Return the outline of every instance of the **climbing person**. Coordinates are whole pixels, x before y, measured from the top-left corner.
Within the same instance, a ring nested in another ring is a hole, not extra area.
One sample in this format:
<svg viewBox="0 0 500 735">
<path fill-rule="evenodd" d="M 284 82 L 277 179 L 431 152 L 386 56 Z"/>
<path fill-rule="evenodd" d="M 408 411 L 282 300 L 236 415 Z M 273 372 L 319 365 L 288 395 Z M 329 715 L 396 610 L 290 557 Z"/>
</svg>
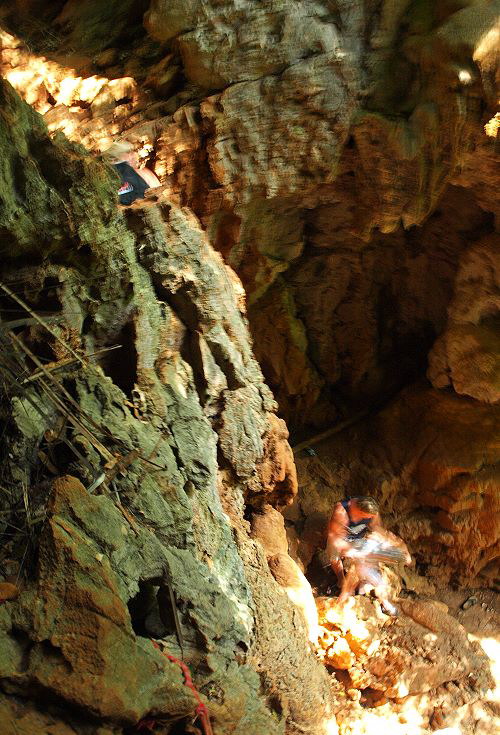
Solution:
<svg viewBox="0 0 500 735">
<path fill-rule="evenodd" d="M 161 185 L 161 183 L 154 173 L 146 167 L 139 168 L 139 159 L 132 143 L 125 141 L 121 141 L 113 144 L 108 150 L 104 152 L 104 158 L 110 163 L 120 176 L 121 181 L 121 185 L 118 191 L 120 204 L 129 205 L 137 199 L 144 198 L 146 190 L 150 188 L 154 188 Z"/>
<path fill-rule="evenodd" d="M 392 615 L 397 614 L 397 609 L 389 599 L 389 589 L 380 569 L 380 561 L 390 562 L 403 561 L 406 565 L 412 562 L 407 548 L 403 541 L 382 527 L 378 504 L 373 498 L 365 496 L 342 500 L 335 505 L 328 526 L 328 535 L 326 553 L 330 565 L 337 577 L 341 592 L 339 599 L 341 604 L 358 590 L 362 594 L 373 589 L 385 612 Z M 344 560 L 347 560 L 346 569 Z"/>
</svg>

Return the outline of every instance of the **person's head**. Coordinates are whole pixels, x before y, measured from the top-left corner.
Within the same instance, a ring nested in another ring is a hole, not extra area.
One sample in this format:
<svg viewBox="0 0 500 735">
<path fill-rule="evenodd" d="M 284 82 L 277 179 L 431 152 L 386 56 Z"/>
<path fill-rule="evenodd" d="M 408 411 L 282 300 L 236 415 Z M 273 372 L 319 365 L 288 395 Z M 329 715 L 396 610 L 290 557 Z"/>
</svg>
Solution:
<svg viewBox="0 0 500 735">
<path fill-rule="evenodd" d="M 135 168 L 138 166 L 138 156 L 134 148 L 134 145 L 128 141 L 117 141 L 110 146 L 103 154 L 105 158 L 109 163 L 114 164 L 125 162 Z"/>
<path fill-rule="evenodd" d="M 354 521 L 368 518 L 372 518 L 379 513 L 379 507 L 377 502 L 374 498 L 367 496 L 354 498 L 350 501 L 350 514 Z"/>
</svg>

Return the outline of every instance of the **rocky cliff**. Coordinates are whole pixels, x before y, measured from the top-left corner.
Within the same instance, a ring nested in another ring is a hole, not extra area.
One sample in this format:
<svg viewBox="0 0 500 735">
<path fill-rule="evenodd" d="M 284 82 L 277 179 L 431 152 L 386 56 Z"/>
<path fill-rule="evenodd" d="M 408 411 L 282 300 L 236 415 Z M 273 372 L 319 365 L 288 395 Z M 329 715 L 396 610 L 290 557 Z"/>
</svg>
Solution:
<svg viewBox="0 0 500 735">
<path fill-rule="evenodd" d="M 494 0 L 395 1 L 185 0 L 122 2 L 12 0 L 1 5 L 0 187 L 2 438 L 1 708 L 12 732 L 128 734 L 140 726 L 167 733 L 199 732 L 195 699 L 175 661 L 168 661 L 151 641 L 162 641 L 167 653 L 188 663 L 217 735 L 325 734 L 354 732 L 360 706 L 343 707 L 343 691 L 370 690 L 393 701 L 434 692 L 436 707 L 409 699 L 423 714 L 411 735 L 439 726 L 439 711 L 461 707 L 468 731 L 480 733 L 482 718 L 471 711 L 490 685 L 485 658 L 460 629 L 448 640 L 440 618 L 439 654 L 408 689 L 403 671 L 413 644 L 428 661 L 432 642 L 413 607 L 395 628 L 367 608 L 357 611 L 368 627 L 379 625 L 382 644 L 403 651 L 389 672 L 366 661 L 343 622 L 331 616 L 322 639 L 339 641 L 349 667 L 311 650 L 311 595 L 303 575 L 320 545 L 331 504 L 344 494 L 369 492 L 381 499 L 387 523 L 407 540 L 418 567 L 399 582 L 409 594 L 430 593 L 443 583 L 495 585 L 499 545 L 499 415 L 500 380 L 497 131 L 499 4 Z M 142 202 L 122 210 L 116 205 L 118 179 L 99 156 L 114 139 L 127 137 L 163 183 Z M 316 457 L 296 451 L 300 490 L 287 432 L 315 447 Z M 447 685 L 457 680 L 469 682 L 462 700 Z M 311 435 L 348 425 L 319 443 Z"/>
</svg>

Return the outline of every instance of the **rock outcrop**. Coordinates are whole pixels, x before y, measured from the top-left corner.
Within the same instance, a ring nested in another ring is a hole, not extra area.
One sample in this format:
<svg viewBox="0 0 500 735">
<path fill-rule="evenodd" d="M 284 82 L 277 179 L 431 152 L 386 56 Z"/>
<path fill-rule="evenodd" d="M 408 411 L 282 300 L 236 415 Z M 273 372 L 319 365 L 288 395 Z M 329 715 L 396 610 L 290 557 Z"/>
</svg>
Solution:
<svg viewBox="0 0 500 735">
<path fill-rule="evenodd" d="M 148 716 L 173 723 L 193 714 L 196 703 L 184 685 L 179 666 L 165 660 L 149 639 L 162 638 L 173 655 L 184 655 L 197 686 L 209 706 L 216 732 L 267 733 L 321 731 L 332 717 L 327 674 L 306 645 L 306 624 L 271 576 L 261 547 L 250 539 L 243 517 L 244 502 L 287 504 L 297 491 L 296 476 L 284 426 L 275 416 L 276 405 L 251 350 L 238 281 L 209 244 L 194 215 L 162 197 L 120 212 L 116 206 L 114 173 L 60 135 L 51 141 L 40 118 L 2 81 L 0 127 L 2 143 L 2 322 L 3 418 L 9 430 L 3 435 L 3 482 L 10 491 L 3 506 L 2 529 L 7 540 L 1 555 L 22 561 L 19 597 L 2 604 L 2 690 L 12 696 L 11 712 L 23 717 L 22 701 L 29 697 L 35 706 L 26 723 L 48 717 L 47 697 L 57 700 L 60 729 L 71 728 L 75 711 L 82 712 L 76 730 L 100 726 L 118 732 Z M 303 691 L 311 683 L 309 705 L 304 709 Z"/>
<path fill-rule="evenodd" d="M 311 643 L 316 646 L 319 634 L 317 612 L 311 586 L 298 565 L 289 555 L 289 545 L 283 515 L 267 504 L 252 516 L 251 527 L 251 536 L 259 541 L 264 548 L 272 575 L 284 590 L 294 605 L 301 611 L 308 630 L 308 636 Z"/>
<path fill-rule="evenodd" d="M 403 612 L 397 619 L 389 618 L 382 613 L 378 604 L 359 596 L 342 609 L 331 598 L 319 598 L 317 602 L 321 622 L 320 648 L 326 664 L 335 670 L 338 682 L 339 697 L 338 714 L 341 735 L 351 735 L 377 728 L 388 728 L 396 735 L 412 735 L 448 727 L 466 727 L 468 732 L 480 732 L 485 723 L 473 709 L 493 683 L 483 651 L 477 642 L 469 640 L 465 630 L 456 619 L 447 614 L 446 605 L 433 601 L 401 600 Z M 494 724 L 483 731 L 493 733 Z"/>
<path fill-rule="evenodd" d="M 440 388 L 451 386 L 457 394 L 467 395 L 487 403 L 497 403 L 500 399 L 500 332 L 499 325 L 500 303 L 500 261 L 498 249 L 498 238 L 491 236 L 466 251 L 462 257 L 456 279 L 453 299 L 448 309 L 448 324 L 443 334 L 439 337 L 430 354 L 428 376 L 435 387 Z"/>
</svg>

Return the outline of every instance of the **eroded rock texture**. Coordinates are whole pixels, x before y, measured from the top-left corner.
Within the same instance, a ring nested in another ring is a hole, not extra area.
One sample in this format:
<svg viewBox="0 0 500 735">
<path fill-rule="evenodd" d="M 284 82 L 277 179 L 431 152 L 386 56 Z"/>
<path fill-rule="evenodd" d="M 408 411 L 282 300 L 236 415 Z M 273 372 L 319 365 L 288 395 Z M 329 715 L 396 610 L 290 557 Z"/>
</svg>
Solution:
<svg viewBox="0 0 500 735">
<path fill-rule="evenodd" d="M 51 129 L 61 129 L 94 150 L 103 150 L 114 137 L 125 134 L 134 140 L 178 202 L 196 211 L 211 241 L 241 277 L 251 305 L 249 313 L 256 354 L 290 428 L 302 434 L 323 427 L 361 402 L 375 403 L 426 370 L 426 354 L 446 327 L 449 302 L 469 258 L 476 259 L 475 269 L 489 269 L 485 238 L 496 251 L 495 225 L 498 221 L 494 140 L 498 127 L 494 117 L 498 76 L 498 3 L 487 1 L 428 3 L 423 0 L 390 2 L 235 2 L 158 0 L 149 4 L 142 29 L 133 23 L 131 4 L 56 3 L 40 12 L 37 3 L 7 3 L 3 15 L 9 28 L 27 38 L 37 57 L 13 39 L 4 38 L 4 73 L 43 113 Z M 431 380 L 438 388 L 449 382 L 460 392 L 491 401 L 496 394 L 498 351 L 490 323 L 498 308 L 491 307 L 465 319 L 452 316 L 446 334 L 432 354 Z M 473 364 L 463 376 L 457 364 L 465 352 Z M 88 44 L 89 27 L 98 29 Z M 457 346 L 465 329 L 465 346 Z"/>
<path fill-rule="evenodd" d="M 448 187 L 484 133 L 478 99 L 494 104 L 496 4 L 477 2 L 462 8 L 451 3 L 439 7 L 424 3 L 298 3 L 292 10 L 287 3 L 259 4 L 155 2 L 145 18 L 150 32 L 163 41 L 175 35 L 188 79 L 211 90 L 223 88 L 199 106 L 213 188 L 204 202 L 192 202 L 210 216 L 217 189 L 217 224 L 216 241 L 243 279 L 252 304 L 250 314 L 257 355 L 292 427 L 330 421 L 344 398 L 371 398 L 381 391 L 397 388 L 418 370 L 419 352 L 425 353 L 443 328 L 461 250 L 491 228 L 491 218 L 467 191 Z M 469 214 L 464 232 L 456 218 L 463 199 Z M 442 201 L 437 221 L 419 228 Z M 437 230 L 450 222 L 451 235 L 443 239 Z M 428 273 L 427 293 L 420 288 Z"/>
<path fill-rule="evenodd" d="M 179 655 L 179 630 L 195 682 L 210 706 L 216 733 L 334 733 L 341 689 L 312 655 L 306 639 L 315 624 L 308 585 L 302 574 L 319 546 L 332 503 L 344 494 L 371 492 L 381 500 L 388 524 L 403 535 L 427 580 L 410 570 L 403 581 L 408 589 L 430 593 L 436 580 L 494 582 L 498 552 L 499 303 L 497 162 L 498 0 L 358 0 L 159 0 L 132 2 L 9 0 L 1 5 L 1 73 L 43 117 L 46 124 L 3 83 L 0 137 L 0 246 L 4 289 L 0 296 L 3 373 L 4 467 L 7 553 L 22 571 L 4 574 L 6 585 L 25 581 L 19 595 L 0 607 L 4 650 L 2 710 L 30 731 L 119 733 L 151 714 L 166 732 L 186 725 L 195 705 L 178 672 L 147 640 L 158 637 Z M 159 176 L 164 188 L 142 205 L 117 212 L 116 179 L 97 157 L 119 137 L 128 137 Z M 300 499 L 286 514 L 290 556 L 278 514 L 296 495 L 297 478 L 286 425 L 300 438 L 385 405 L 384 411 L 319 446 L 317 458 L 299 454 Z M 414 732 L 428 732 L 431 710 Z M 468 668 L 485 665 L 471 655 Z M 173 620 L 172 593 L 180 620 Z"/>
<path fill-rule="evenodd" d="M 324 723 L 332 717 L 327 674 L 308 649 L 305 623 L 271 576 L 261 549 L 250 538 L 243 518 L 244 500 L 286 505 L 297 491 L 295 471 L 283 424 L 275 416 L 276 405 L 251 351 L 247 327 L 238 302 L 239 282 L 209 245 L 194 215 L 164 200 L 119 212 L 113 194 L 116 182 L 111 171 L 62 137 L 50 140 L 39 117 L 2 82 L 2 217 L 3 229 L 2 364 L 5 372 L 2 482 L 6 488 L 4 532 L 12 538 L 4 552 L 20 560 L 28 572 L 17 600 L 2 605 L 2 682 L 16 709 L 29 696 L 44 715 L 46 692 L 57 704 L 57 715 L 68 729 L 76 718 L 79 732 L 101 723 L 116 733 L 150 715 L 173 722 L 193 713 L 196 704 L 184 686 L 180 669 L 155 650 L 149 638 L 168 640 L 169 651 L 180 656 L 178 635 L 197 686 L 209 703 L 216 732 L 326 732 Z M 23 487 L 28 494 L 23 533 L 9 534 L 23 506 Z M 180 630 L 173 623 L 170 590 L 175 597 Z M 16 299 L 48 320 L 40 325 Z M 304 691 L 311 681 L 309 704 L 305 708 Z M 119 343 L 119 350 L 98 352 Z"/>
<path fill-rule="evenodd" d="M 448 310 L 448 321 L 445 331 L 437 340 L 429 356 L 428 376 L 435 387 L 440 388 L 452 386 L 457 393 L 468 395 L 487 403 L 497 403 L 500 399 L 500 349 L 498 341 L 500 334 L 498 315 L 500 311 L 500 261 L 497 237 L 491 236 L 478 242 L 475 247 L 468 249 L 461 258 L 455 282 L 455 293 Z"/>
</svg>

